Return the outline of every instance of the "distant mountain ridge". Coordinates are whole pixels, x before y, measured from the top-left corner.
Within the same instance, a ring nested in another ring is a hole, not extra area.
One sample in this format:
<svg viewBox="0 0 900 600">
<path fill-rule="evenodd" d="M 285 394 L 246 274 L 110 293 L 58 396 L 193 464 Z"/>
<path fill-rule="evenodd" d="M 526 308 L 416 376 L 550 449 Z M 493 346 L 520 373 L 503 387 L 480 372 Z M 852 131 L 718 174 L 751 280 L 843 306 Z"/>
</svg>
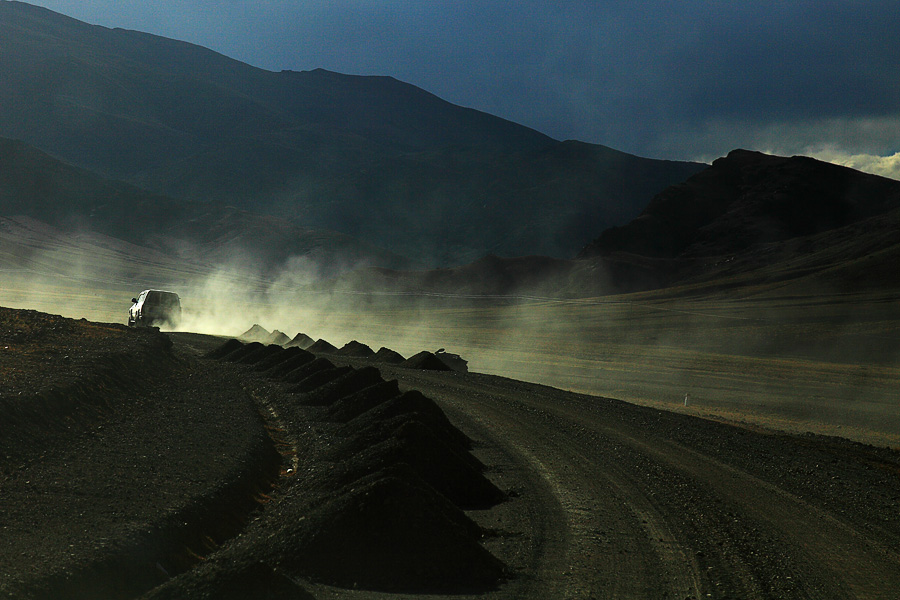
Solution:
<svg viewBox="0 0 900 600">
<path fill-rule="evenodd" d="M 709 168 L 655 196 L 642 214 L 626 225 L 606 230 L 579 254 L 581 260 L 642 264 L 644 274 L 654 272 L 655 288 L 672 285 L 708 287 L 737 286 L 798 280 L 844 292 L 871 287 L 897 289 L 900 284 L 897 268 L 900 250 L 900 182 L 802 156 L 784 157 L 737 149 L 715 161 Z"/>
<path fill-rule="evenodd" d="M 352 290 L 390 290 L 395 292 L 515 298 L 525 296 L 558 297 L 598 296 L 670 288 L 669 293 L 706 293 L 716 290 L 743 290 L 794 285 L 799 293 L 828 292 L 851 293 L 866 289 L 900 290 L 900 182 L 801 156 L 783 157 L 737 149 L 694 176 L 659 193 L 639 216 L 626 225 L 606 230 L 573 261 L 534 256 L 518 258 L 489 257 L 458 268 L 405 273 L 372 268 L 343 276 L 334 286 Z"/>
<path fill-rule="evenodd" d="M 453 105 L 425 91 L 389 77 L 348 76 L 322 70 L 274 73 L 247 65 L 198 46 L 137 32 L 94 26 L 27 4 L 2 0 L 0 6 L 0 136 L 20 139 L 68 163 L 174 198 L 224 203 L 289 219 L 304 227 L 333 229 L 423 262 L 439 265 L 460 264 L 492 252 L 503 255 L 546 254 L 568 258 L 606 227 L 627 222 L 659 191 L 696 173 L 703 165 L 645 159 L 590 144 L 556 141 L 538 132 L 482 112 Z"/>
<path fill-rule="evenodd" d="M 754 246 L 808 236 L 847 226 L 900 207 L 900 182 L 801 156 L 783 157 L 745 150 L 736 150 L 717 160 L 707 169 L 656 195 L 641 215 L 626 225 L 606 230 L 580 253 L 581 258 L 623 252 L 659 258 L 718 256 L 740 252 Z"/>
</svg>

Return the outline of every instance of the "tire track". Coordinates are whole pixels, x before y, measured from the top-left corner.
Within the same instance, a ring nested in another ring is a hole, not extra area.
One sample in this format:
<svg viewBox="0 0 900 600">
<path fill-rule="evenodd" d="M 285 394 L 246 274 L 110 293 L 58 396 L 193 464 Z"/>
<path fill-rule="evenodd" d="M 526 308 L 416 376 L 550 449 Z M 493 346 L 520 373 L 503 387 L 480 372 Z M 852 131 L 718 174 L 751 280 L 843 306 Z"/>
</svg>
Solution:
<svg viewBox="0 0 900 600">
<path fill-rule="evenodd" d="M 707 445 L 692 446 L 669 439 L 665 420 L 654 426 L 651 411 L 598 398 L 592 399 L 538 386 L 489 377 L 459 377 L 426 373 L 390 373 L 433 396 L 455 419 L 477 422 L 491 439 L 518 454 L 520 464 L 541 478 L 564 513 L 538 512 L 545 529 L 566 528 L 538 559 L 534 575 L 545 597 L 584 598 L 736 597 L 745 598 L 897 598 L 900 593 L 900 560 L 894 540 L 875 537 L 890 534 L 877 527 L 862 528 L 842 516 L 843 509 L 826 508 L 819 500 L 760 477 L 731 461 L 729 452 L 751 451 L 725 444 L 721 455 L 710 451 Z"/>
<path fill-rule="evenodd" d="M 452 391 L 444 386 L 427 392 L 441 401 L 451 416 L 476 421 L 487 431 L 493 442 L 505 444 L 516 452 L 532 472 L 538 474 L 553 493 L 553 502 L 562 507 L 562 514 L 542 510 L 535 516 L 544 522 L 543 529 L 565 531 L 564 535 L 557 533 L 554 543 L 548 544 L 535 567 L 535 579 L 542 582 L 542 593 L 526 597 L 581 598 L 629 598 L 694 597 L 699 595 L 699 574 L 695 563 L 666 519 L 632 481 L 595 451 L 573 442 L 571 434 L 557 422 L 547 427 L 548 415 L 532 410 L 524 413 L 506 398 L 469 389 Z M 415 385 L 421 389 L 428 384 L 417 376 Z"/>
</svg>

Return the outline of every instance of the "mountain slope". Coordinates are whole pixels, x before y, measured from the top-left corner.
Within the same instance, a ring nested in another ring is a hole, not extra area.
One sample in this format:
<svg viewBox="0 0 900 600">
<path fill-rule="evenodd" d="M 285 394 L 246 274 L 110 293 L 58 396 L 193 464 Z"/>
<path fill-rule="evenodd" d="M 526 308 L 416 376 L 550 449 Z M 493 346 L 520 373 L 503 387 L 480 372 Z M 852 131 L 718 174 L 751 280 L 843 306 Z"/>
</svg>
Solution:
<svg viewBox="0 0 900 600">
<path fill-rule="evenodd" d="M 695 176 L 656 195 L 640 216 L 624 226 L 606 230 L 573 261 L 534 256 L 513 259 L 491 256 L 457 268 L 409 273 L 372 269 L 345 274 L 334 286 L 356 291 L 387 290 L 395 293 L 458 296 L 505 296 L 586 297 L 668 288 L 666 294 L 697 294 L 728 290 L 742 294 L 767 293 L 776 288 L 806 295 L 816 291 L 835 293 L 900 289 L 897 267 L 900 249 L 900 182 L 803 157 L 780 157 L 738 149 Z"/>
<path fill-rule="evenodd" d="M 352 265 L 376 265 L 402 268 L 414 265 L 407 260 L 342 234 L 300 227 L 282 219 L 233 208 L 175 199 L 145 192 L 128 184 L 105 179 L 57 160 L 23 142 L 0 138 L 0 216 L 26 216 L 60 229 L 60 236 L 67 232 L 94 232 L 160 251 L 201 264 L 252 263 L 261 276 L 269 269 L 279 269 L 289 258 L 304 257 L 328 275 Z"/>
<path fill-rule="evenodd" d="M 852 275 L 857 260 L 865 260 L 865 268 L 872 273 L 871 285 L 897 286 L 898 280 L 874 275 L 889 270 L 900 246 L 896 233 L 900 220 L 900 182 L 800 156 L 782 157 L 737 149 L 683 183 L 657 194 L 642 214 L 627 225 L 606 230 L 580 253 L 579 258 L 613 260 L 636 255 L 667 263 L 658 273 L 659 285 L 681 282 L 736 282 L 788 280 L 831 271 L 831 285 L 845 288 L 850 280 L 861 282 L 867 278 Z"/>
<path fill-rule="evenodd" d="M 740 251 L 755 245 L 786 240 L 842 227 L 900 206 L 900 182 L 864 173 L 806 157 L 781 157 L 736 149 L 726 157 L 716 160 L 712 166 L 681 184 L 670 187 L 655 197 L 640 216 L 627 225 L 609 229 L 582 251 L 582 256 L 603 255 L 619 251 L 666 258 L 717 255 Z"/>
<path fill-rule="evenodd" d="M 599 146 L 555 141 L 535 131 L 484 113 L 450 104 L 425 91 L 388 77 L 357 77 L 322 71 L 273 73 L 253 67 L 193 45 L 141 33 L 93 26 L 24 3 L 0 1 L 0 69 L 6 76 L 0 82 L 0 135 L 21 139 L 72 164 L 173 197 L 219 202 L 293 219 L 306 226 L 333 228 L 386 248 L 439 265 L 470 261 L 489 252 L 511 255 L 539 253 L 571 257 L 595 232 L 633 217 L 654 193 L 695 173 L 701 165 L 642 159 Z"/>
</svg>

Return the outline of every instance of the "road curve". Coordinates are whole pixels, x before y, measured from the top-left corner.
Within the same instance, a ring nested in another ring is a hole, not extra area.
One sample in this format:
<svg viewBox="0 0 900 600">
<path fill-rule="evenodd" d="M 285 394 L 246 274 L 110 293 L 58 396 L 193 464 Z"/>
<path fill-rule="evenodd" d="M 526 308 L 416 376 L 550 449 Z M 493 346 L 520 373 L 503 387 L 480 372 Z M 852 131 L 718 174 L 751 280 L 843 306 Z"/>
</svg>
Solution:
<svg viewBox="0 0 900 600">
<path fill-rule="evenodd" d="M 495 377 L 384 368 L 384 374 L 435 399 L 461 428 L 504 454 L 498 476 L 516 478 L 524 492 L 513 500 L 520 523 L 527 533 L 498 551 L 521 576 L 496 596 L 540 598 L 899 598 L 900 587 L 900 453 L 828 437 L 788 435 L 749 429 Z"/>
<path fill-rule="evenodd" d="M 498 566 L 487 587 L 452 590 L 455 598 L 509 599 L 604 598 L 900 598 L 900 452 L 833 438 L 750 429 L 487 375 L 417 370 L 367 362 L 404 388 L 418 390 L 439 403 L 454 422 L 478 443 L 474 451 L 508 501 L 476 503 L 466 514 L 481 528 L 467 528 L 469 545 L 455 546 L 426 565 L 458 564 L 459 548 L 472 549 L 483 563 Z M 221 338 L 173 333 L 171 354 L 161 334 L 23 312 L 5 312 L 8 339 L 25 346 L 4 356 L 5 423 L 0 456 L 0 597 L 114 597 L 101 589 L 117 589 L 115 597 L 206 597 L 181 592 L 201 588 L 211 593 L 241 575 L 256 587 L 275 584 L 291 597 L 408 599 L 408 594 L 355 589 L 356 585 L 329 585 L 299 568 L 282 572 L 281 565 L 296 554 L 296 528 L 316 514 L 305 502 L 315 487 L 327 497 L 334 488 L 314 479 L 360 457 L 359 449 L 331 460 L 321 459 L 344 430 L 299 400 L 282 381 L 264 377 L 254 368 L 199 357 L 222 344 Z M 454 517 L 450 528 L 418 537 L 419 549 L 443 548 L 467 519 Z M 422 510 L 418 522 L 407 512 L 394 524 L 430 526 L 436 513 Z M 283 472 L 279 448 L 289 441 L 296 460 Z M 273 403 L 285 411 L 274 424 L 258 412 Z M 423 506 L 443 506 L 436 491 Z M 367 360 L 329 356 L 360 366 Z M 381 513 L 363 526 L 388 522 Z M 366 462 L 360 473 L 371 473 L 378 463 Z M 360 534 L 357 526 L 333 539 Z M 433 461 L 422 467 L 431 474 L 438 469 Z M 333 523 L 330 512 L 316 523 Z M 44 353 L 26 352 L 31 342 Z"/>
</svg>

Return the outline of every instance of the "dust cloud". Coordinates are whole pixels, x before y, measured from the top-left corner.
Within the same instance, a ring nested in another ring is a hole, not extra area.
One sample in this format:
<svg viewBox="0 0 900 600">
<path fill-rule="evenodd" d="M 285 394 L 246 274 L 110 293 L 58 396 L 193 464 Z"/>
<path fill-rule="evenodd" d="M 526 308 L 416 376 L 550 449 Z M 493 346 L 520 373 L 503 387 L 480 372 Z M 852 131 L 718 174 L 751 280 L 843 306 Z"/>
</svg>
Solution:
<svg viewBox="0 0 900 600">
<path fill-rule="evenodd" d="M 742 297 L 675 297 L 653 292 L 583 299 L 541 298 L 514 295 L 486 298 L 366 292 L 336 288 L 327 282 L 328 270 L 311 257 L 293 257 L 278 270 L 257 273 L 249 256 L 211 266 L 129 247 L 98 235 L 54 238 L 53 244 L 13 229 L 0 229 L 0 305 L 98 321 L 125 323 L 131 298 L 146 288 L 168 289 L 181 295 L 184 314 L 180 330 L 235 338 L 255 324 L 293 336 L 301 332 L 339 347 L 354 339 L 376 349 L 386 346 L 408 357 L 422 350 L 446 349 L 467 358 L 471 370 L 708 417 L 748 422 L 793 431 L 815 431 L 879 443 L 900 444 L 896 391 L 900 378 L 900 324 L 893 299 L 869 295 L 746 295 Z"/>
</svg>

